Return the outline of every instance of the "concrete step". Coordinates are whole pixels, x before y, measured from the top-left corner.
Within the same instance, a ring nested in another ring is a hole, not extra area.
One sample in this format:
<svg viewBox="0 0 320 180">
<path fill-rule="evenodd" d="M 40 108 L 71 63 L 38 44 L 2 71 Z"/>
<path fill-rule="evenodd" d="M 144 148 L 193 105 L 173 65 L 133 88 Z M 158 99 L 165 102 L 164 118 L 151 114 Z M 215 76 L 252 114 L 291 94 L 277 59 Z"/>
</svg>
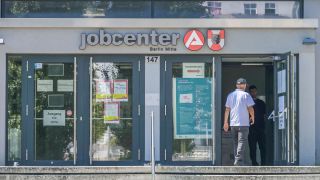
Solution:
<svg viewBox="0 0 320 180">
<path fill-rule="evenodd" d="M 320 167 L 313 166 L 287 167 L 278 167 L 274 166 L 266 167 L 253 167 L 213 166 L 157 166 L 155 178 L 157 180 L 167 180 L 176 179 L 191 180 L 196 179 L 205 180 L 209 179 L 226 180 L 279 180 L 320 180 Z M 0 180 L 60 180 L 149 180 L 153 178 L 150 166 L 81 166 L 63 167 L 25 166 L 10 167 L 6 166 L 4 167 L 0 167 Z"/>
</svg>

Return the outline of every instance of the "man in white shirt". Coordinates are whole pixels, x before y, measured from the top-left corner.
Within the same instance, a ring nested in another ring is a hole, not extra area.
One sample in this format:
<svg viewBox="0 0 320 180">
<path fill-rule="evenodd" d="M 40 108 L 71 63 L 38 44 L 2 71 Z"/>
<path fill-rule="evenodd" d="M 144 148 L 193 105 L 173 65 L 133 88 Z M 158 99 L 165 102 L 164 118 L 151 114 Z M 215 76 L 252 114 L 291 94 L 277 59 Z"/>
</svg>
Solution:
<svg viewBox="0 0 320 180">
<path fill-rule="evenodd" d="M 224 120 L 224 125 L 223 127 L 225 132 L 227 132 L 229 128 L 229 122 L 228 124 L 229 115 L 230 113 L 230 124 L 234 147 L 234 154 L 235 158 L 234 165 L 244 165 L 245 147 L 248 142 L 248 138 L 249 128 L 250 124 L 254 124 L 254 112 L 253 105 L 255 104 L 251 96 L 245 91 L 247 84 L 246 80 L 242 78 L 237 80 L 236 85 L 237 89 L 228 95 L 226 105 Z"/>
</svg>

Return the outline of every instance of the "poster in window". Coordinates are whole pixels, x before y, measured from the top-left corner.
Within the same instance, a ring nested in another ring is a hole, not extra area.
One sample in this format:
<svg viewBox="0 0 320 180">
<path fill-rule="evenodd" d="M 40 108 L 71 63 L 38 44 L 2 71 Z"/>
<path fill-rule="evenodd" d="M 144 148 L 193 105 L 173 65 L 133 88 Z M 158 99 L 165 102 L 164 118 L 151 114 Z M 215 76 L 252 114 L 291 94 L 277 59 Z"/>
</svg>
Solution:
<svg viewBox="0 0 320 180">
<path fill-rule="evenodd" d="M 205 67 L 205 63 L 183 63 L 183 78 L 204 78 Z"/>
<path fill-rule="evenodd" d="M 104 105 L 104 123 L 111 124 L 118 124 L 120 121 L 120 102 L 105 102 Z"/>
<path fill-rule="evenodd" d="M 73 80 L 57 80 L 57 91 L 60 92 L 73 92 L 74 87 L 73 86 Z"/>
<path fill-rule="evenodd" d="M 127 102 L 128 100 L 128 80 L 126 79 L 117 79 L 119 80 L 114 80 L 113 83 L 113 101 L 118 102 Z"/>
<path fill-rule="evenodd" d="M 111 81 L 103 80 L 96 80 L 96 102 L 98 102 L 111 101 L 112 93 L 112 85 Z"/>
<path fill-rule="evenodd" d="M 38 79 L 37 82 L 37 92 L 52 92 L 53 90 L 53 80 L 42 80 Z"/>
<path fill-rule="evenodd" d="M 212 101 L 212 78 L 173 78 L 173 95 L 174 99 L 173 104 L 174 135 L 174 139 L 182 139 L 203 138 L 210 139 L 212 131 Z"/>
<path fill-rule="evenodd" d="M 287 85 L 286 76 L 286 70 L 280 70 L 282 71 L 278 71 L 277 74 L 277 92 L 278 94 L 283 93 L 287 92 L 286 91 L 286 83 Z"/>
</svg>

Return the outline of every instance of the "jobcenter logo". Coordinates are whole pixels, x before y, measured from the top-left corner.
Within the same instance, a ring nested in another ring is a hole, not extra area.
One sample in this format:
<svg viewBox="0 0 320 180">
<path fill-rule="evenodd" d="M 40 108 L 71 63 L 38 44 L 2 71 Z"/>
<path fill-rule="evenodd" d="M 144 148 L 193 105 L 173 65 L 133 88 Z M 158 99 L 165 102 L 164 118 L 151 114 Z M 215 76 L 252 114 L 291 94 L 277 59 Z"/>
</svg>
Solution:
<svg viewBox="0 0 320 180">
<path fill-rule="evenodd" d="M 196 51 L 201 49 L 203 47 L 204 43 L 204 37 L 202 33 L 198 30 L 191 30 L 187 32 L 184 37 L 184 44 L 186 48 L 192 51 Z"/>
<path fill-rule="evenodd" d="M 110 33 L 100 29 L 98 33 L 81 33 L 81 43 L 79 47 L 80 50 L 84 50 L 88 46 L 107 46 L 111 45 L 115 46 L 119 46 L 123 45 L 130 46 L 136 45 L 141 46 L 148 46 L 153 49 L 163 49 L 165 46 L 173 48 L 177 47 L 180 37 L 180 33 L 159 33 L 153 29 L 151 32 L 139 33 L 126 33 L 122 34 L 118 33 Z M 224 47 L 225 43 L 225 30 L 211 30 L 213 29 L 207 31 L 207 38 L 206 40 L 202 32 L 198 30 L 194 29 L 186 32 L 183 38 L 183 43 L 187 49 L 193 51 L 197 51 L 201 49 L 206 41 L 208 46 L 212 51 L 219 51 Z"/>
<path fill-rule="evenodd" d="M 149 33 L 125 33 L 127 34 L 114 33 L 112 34 L 100 29 L 98 34 L 94 33 L 87 34 L 82 32 L 81 37 L 81 43 L 79 49 L 83 50 L 86 49 L 86 45 L 93 46 L 99 45 L 102 46 L 107 46 L 111 45 L 118 46 L 122 45 L 131 46 L 135 45 L 142 46 L 140 45 L 151 46 L 176 46 L 179 38 L 180 38 L 180 34 L 178 33 L 159 33 L 154 30 L 153 30 Z"/>
</svg>

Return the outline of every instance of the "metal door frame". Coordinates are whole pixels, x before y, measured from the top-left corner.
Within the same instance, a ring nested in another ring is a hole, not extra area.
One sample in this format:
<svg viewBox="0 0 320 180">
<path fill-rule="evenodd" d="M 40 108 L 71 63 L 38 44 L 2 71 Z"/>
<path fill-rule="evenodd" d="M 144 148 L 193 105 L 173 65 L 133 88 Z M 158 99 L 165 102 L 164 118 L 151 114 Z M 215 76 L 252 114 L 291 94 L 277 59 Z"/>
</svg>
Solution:
<svg viewBox="0 0 320 180">
<path fill-rule="evenodd" d="M 123 59 L 115 62 L 133 62 L 133 71 L 137 70 L 140 72 L 135 74 L 135 78 L 133 83 L 137 96 L 133 96 L 133 101 L 140 105 L 140 116 L 135 115 L 134 119 L 136 122 L 133 128 L 137 143 L 133 143 L 134 152 L 134 160 L 130 161 L 120 161 L 98 162 L 91 164 L 94 165 L 140 165 L 144 163 L 144 98 L 144 63 L 140 63 L 144 57 L 143 55 L 78 55 L 60 55 L 50 54 L 46 55 L 43 54 L 39 55 L 20 55 L 22 59 L 22 112 L 21 116 L 22 120 L 21 125 L 21 156 L 20 165 L 60 166 L 85 165 L 90 165 L 89 148 L 89 143 L 90 139 L 89 134 L 90 130 L 89 129 L 89 103 L 87 103 L 90 97 L 89 92 L 90 83 L 89 74 L 90 57 L 106 58 Z M 77 126 L 75 133 L 76 140 L 77 157 L 73 160 L 66 161 L 62 160 L 57 160 L 53 161 L 49 160 L 34 160 L 35 156 L 34 151 L 34 144 L 35 130 L 33 118 L 34 114 L 33 108 L 34 104 L 34 63 L 38 62 L 45 63 L 49 62 L 56 63 L 76 63 L 76 71 L 74 74 L 76 77 L 76 94 L 75 102 L 79 102 L 73 106 L 77 109 L 75 118 L 77 118 L 76 122 Z M 12 164 L 13 162 L 9 162 L 6 157 L 6 164 Z M 138 109 L 134 108 L 135 114 L 137 114 Z M 26 105 L 28 105 L 28 115 L 27 110 Z M 31 75 L 31 79 L 27 77 Z"/>
<path fill-rule="evenodd" d="M 274 165 L 298 165 L 299 163 L 299 115 L 299 104 L 298 106 L 299 98 L 299 93 L 298 89 L 299 85 L 299 54 L 286 53 L 275 56 L 274 67 L 274 111 L 275 115 L 273 116 L 275 125 L 274 126 Z M 284 114 L 286 118 L 285 121 L 285 133 L 284 131 L 286 141 L 285 158 L 284 160 L 281 160 L 281 153 L 282 149 L 280 148 L 279 143 L 281 143 L 279 139 L 279 125 L 278 106 L 277 79 L 277 72 L 278 74 L 277 64 L 284 61 L 285 61 L 286 65 L 286 90 L 285 94 L 287 99 L 285 99 L 287 112 Z M 290 144 L 290 141 L 295 142 L 297 149 L 290 147 L 295 145 Z M 288 119 L 294 118 L 295 115 L 295 125 Z M 293 131 L 293 137 L 291 137 L 291 132 L 289 131 Z M 293 127 L 293 129 L 288 128 L 288 126 Z M 293 157 L 295 153 L 296 155 L 296 159 Z M 296 99 L 293 98 L 294 94 Z M 297 84 L 293 84 L 294 81 Z M 295 126 L 296 124 L 296 130 Z"/>
<path fill-rule="evenodd" d="M 215 58 L 218 56 L 212 55 L 161 55 L 160 85 L 161 89 L 160 96 L 160 147 L 160 164 L 169 165 L 194 165 L 207 166 L 214 165 L 219 161 L 217 158 L 217 150 L 219 138 L 217 138 L 217 129 L 219 121 L 217 117 L 216 109 L 218 101 L 216 99 L 218 91 L 216 87 L 217 87 L 217 82 L 215 75 L 217 70 Z M 187 62 L 191 62 L 212 63 L 213 68 L 212 71 L 212 77 L 213 79 L 212 84 L 214 88 L 211 90 L 215 93 L 212 96 L 213 104 L 214 106 L 212 110 L 213 115 L 212 116 L 213 119 L 212 124 L 212 130 L 214 131 L 212 134 L 212 145 L 212 160 L 208 161 L 172 161 L 173 141 L 173 131 L 172 92 L 172 63 L 180 63 Z"/>
<path fill-rule="evenodd" d="M 76 159 L 67 161 L 61 160 L 35 160 L 35 133 L 34 110 L 34 100 L 35 94 L 34 69 L 35 71 L 34 64 L 37 63 L 74 63 L 75 61 L 74 56 L 58 55 L 27 55 L 23 57 L 23 61 L 25 65 L 26 70 L 26 74 L 23 74 L 24 78 L 23 79 L 27 85 L 27 96 L 22 107 L 27 107 L 22 109 L 26 112 L 22 114 L 25 116 L 22 120 L 23 127 L 22 130 L 22 137 L 23 145 L 22 149 L 23 159 L 23 165 L 39 165 L 43 166 L 44 165 L 52 166 L 71 165 L 75 165 Z M 76 142 L 77 138 L 75 131 L 74 134 L 74 142 Z M 74 128 L 76 128 L 76 120 L 74 123 Z M 77 147 L 75 145 L 75 156 L 76 152 Z M 78 108 L 74 104 L 75 109 Z M 23 87 L 23 91 L 26 89 Z"/>
<path fill-rule="evenodd" d="M 90 129 L 92 125 L 92 120 L 89 121 L 89 130 L 91 135 L 86 138 L 89 143 L 89 164 L 95 166 L 113 166 L 136 165 L 142 165 L 144 162 L 144 100 L 144 83 L 143 79 L 144 75 L 144 55 L 113 55 L 95 55 L 89 56 L 88 63 L 89 61 L 89 74 L 91 74 L 91 67 L 90 62 L 94 63 L 97 62 L 123 62 L 132 63 L 132 98 L 132 113 L 133 113 L 132 117 L 133 121 L 132 130 L 133 137 L 132 146 L 132 160 L 118 161 L 94 161 L 91 159 L 92 157 L 91 149 L 92 145 L 92 130 Z M 91 94 L 90 92 L 91 87 L 90 83 L 92 83 L 90 79 L 87 87 L 88 93 Z M 91 100 L 91 95 L 89 97 Z M 91 117 L 88 118 L 91 119 Z"/>
</svg>

